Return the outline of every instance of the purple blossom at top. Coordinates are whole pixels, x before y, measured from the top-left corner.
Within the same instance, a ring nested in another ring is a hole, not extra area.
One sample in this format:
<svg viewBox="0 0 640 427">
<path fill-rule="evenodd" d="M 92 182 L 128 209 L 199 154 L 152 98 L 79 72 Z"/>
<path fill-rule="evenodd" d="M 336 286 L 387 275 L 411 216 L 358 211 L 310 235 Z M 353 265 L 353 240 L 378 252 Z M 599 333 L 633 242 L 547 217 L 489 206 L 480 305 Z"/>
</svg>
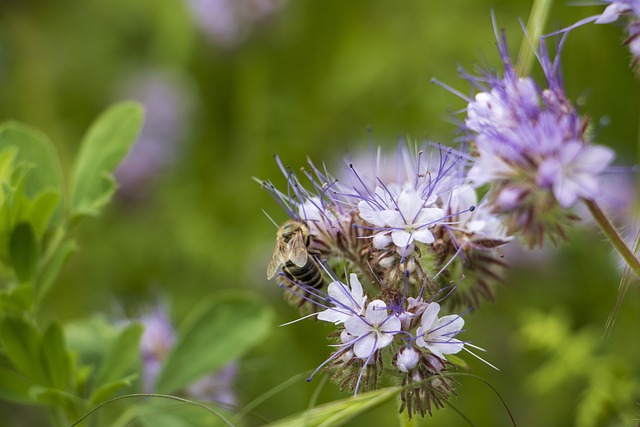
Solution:
<svg viewBox="0 0 640 427">
<path fill-rule="evenodd" d="M 160 175 L 174 163 L 179 156 L 181 141 L 187 130 L 187 119 L 193 101 L 186 86 L 173 76 L 164 72 L 156 70 L 149 72 L 142 72 L 133 76 L 121 91 L 129 97 L 136 99 L 145 106 L 145 123 L 138 139 L 115 172 L 120 194 L 130 199 L 138 199 L 148 191 Z"/>
<path fill-rule="evenodd" d="M 560 41 L 554 58 L 550 57 L 543 37 L 537 56 L 546 81 L 546 87 L 540 88 L 531 77 L 520 77 L 512 65 L 503 33 L 498 39 L 498 46 L 504 69 L 503 75 L 483 71 L 480 76 L 462 74 L 478 92 L 473 98 L 464 97 L 468 102 L 463 129 L 466 139 L 471 142 L 477 156 L 475 164 L 469 172 L 469 178 L 474 185 L 492 184 L 491 199 L 494 212 L 506 215 L 508 233 L 522 230 L 531 246 L 542 243 L 542 237 L 546 232 L 554 241 L 557 236 L 564 237 L 563 226 L 576 218 L 567 210 L 579 199 L 593 200 L 600 195 L 598 179 L 614 158 L 614 152 L 610 148 L 591 144 L 586 133 L 586 121 L 582 120 L 565 94 L 560 69 L 560 54 L 565 38 Z"/>
<path fill-rule="evenodd" d="M 518 185 L 521 177 L 534 178 L 539 186 L 550 189 L 561 207 L 570 207 L 578 198 L 593 199 L 599 195 L 597 176 L 609 165 L 615 154 L 607 147 L 587 144 L 583 123 L 564 93 L 559 67 L 559 56 L 553 61 L 549 58 L 543 40 L 538 57 L 548 84 L 548 88 L 540 89 L 530 77 L 522 78 L 517 75 L 511 64 L 504 35 L 498 45 L 504 66 L 503 77 L 486 74 L 481 78 L 465 75 L 480 91 L 468 104 L 465 125 L 477 147 L 478 160 L 470 172 L 470 177 L 477 185 L 496 180 L 513 180 L 513 185 L 506 186 L 496 200 L 507 210 L 519 203 L 528 190 L 525 186 Z"/>
<path fill-rule="evenodd" d="M 231 49 L 242 43 L 252 31 L 253 27 L 274 15 L 284 4 L 284 0 L 188 0 L 188 4 L 191 10 L 193 17 L 198 25 L 212 41 L 221 47 Z"/>
</svg>

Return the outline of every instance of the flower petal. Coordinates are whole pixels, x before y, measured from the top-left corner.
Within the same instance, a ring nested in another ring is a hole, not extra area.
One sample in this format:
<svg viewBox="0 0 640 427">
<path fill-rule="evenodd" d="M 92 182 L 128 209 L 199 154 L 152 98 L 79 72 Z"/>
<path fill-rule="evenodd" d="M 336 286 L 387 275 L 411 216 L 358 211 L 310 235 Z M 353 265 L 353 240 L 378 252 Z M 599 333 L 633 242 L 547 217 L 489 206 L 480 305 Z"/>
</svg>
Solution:
<svg viewBox="0 0 640 427">
<path fill-rule="evenodd" d="M 371 331 L 371 327 L 369 323 L 359 316 L 350 316 L 344 323 L 345 329 L 350 335 L 357 336 L 361 336 L 365 335 Z"/>
<path fill-rule="evenodd" d="M 377 326 L 387 319 L 388 316 L 386 303 L 381 300 L 373 300 L 368 304 L 365 315 L 365 318 L 368 323 L 374 326 Z"/>
<path fill-rule="evenodd" d="M 413 234 L 409 233 L 404 230 L 394 230 L 391 234 L 392 239 L 395 245 L 399 247 L 405 247 L 412 243 L 413 239 Z"/>
<path fill-rule="evenodd" d="M 353 346 L 353 350 L 356 356 L 362 359 L 366 359 L 370 357 L 376 349 L 377 338 L 375 333 L 370 332 L 369 335 L 364 336 L 358 339 Z"/>
</svg>

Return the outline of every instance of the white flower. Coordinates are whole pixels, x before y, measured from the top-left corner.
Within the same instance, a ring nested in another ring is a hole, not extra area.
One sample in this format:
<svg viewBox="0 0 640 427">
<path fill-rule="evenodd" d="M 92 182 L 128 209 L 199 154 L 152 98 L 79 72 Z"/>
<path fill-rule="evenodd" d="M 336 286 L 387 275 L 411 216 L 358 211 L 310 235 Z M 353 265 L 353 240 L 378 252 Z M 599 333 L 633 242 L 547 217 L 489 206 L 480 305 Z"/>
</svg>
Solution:
<svg viewBox="0 0 640 427">
<path fill-rule="evenodd" d="M 344 322 L 347 333 L 357 338 L 353 343 L 353 350 L 356 356 L 362 359 L 367 359 L 377 350 L 387 346 L 391 343 L 395 334 L 401 330 L 401 321 L 394 315 L 388 315 L 386 304 L 380 300 L 374 300 L 368 304 L 364 318 L 359 316 L 351 316 Z"/>
<path fill-rule="evenodd" d="M 335 307 L 330 308 L 318 313 L 317 318 L 323 321 L 332 322 L 336 324 L 344 323 L 348 318 L 361 315 L 364 311 L 364 307 L 367 297 L 363 295 L 363 288 L 356 275 L 351 272 L 349 282 L 349 287 L 339 281 L 332 282 L 328 287 L 328 294 L 331 302 Z"/>
<path fill-rule="evenodd" d="M 434 242 L 434 237 L 429 229 L 436 225 L 437 221 L 444 217 L 444 211 L 439 208 L 426 206 L 433 206 L 436 200 L 434 195 L 427 200 L 423 200 L 419 192 L 411 188 L 406 188 L 391 200 L 385 200 L 386 204 L 380 204 L 380 208 L 372 207 L 369 201 L 361 201 L 358 206 L 361 217 L 375 226 L 391 232 L 391 239 L 396 246 L 405 248 L 415 240 L 427 244 Z M 388 240 L 378 235 L 376 242 L 376 247 L 388 242 Z M 380 195 L 385 191 L 377 187 L 375 195 Z"/>
<path fill-rule="evenodd" d="M 408 372 L 413 369 L 417 365 L 420 360 L 420 353 L 413 348 L 409 347 L 403 347 L 399 350 L 396 361 L 396 365 L 401 372 Z"/>
<path fill-rule="evenodd" d="M 440 307 L 438 303 L 430 303 L 423 314 L 421 321 L 421 327 L 418 328 L 417 333 L 416 345 L 427 349 L 436 356 L 443 358 L 445 354 L 455 354 L 462 350 L 464 343 L 459 340 L 454 338 L 461 330 L 464 325 L 464 319 L 457 315 L 451 315 L 445 316 L 439 319 L 437 317 Z"/>
<path fill-rule="evenodd" d="M 413 319 L 418 317 L 422 315 L 428 304 L 426 303 L 420 298 L 417 299 L 410 296 L 407 300 L 407 309 L 401 312 L 398 317 L 401 321 L 402 326 L 404 330 L 409 330 Z"/>
</svg>

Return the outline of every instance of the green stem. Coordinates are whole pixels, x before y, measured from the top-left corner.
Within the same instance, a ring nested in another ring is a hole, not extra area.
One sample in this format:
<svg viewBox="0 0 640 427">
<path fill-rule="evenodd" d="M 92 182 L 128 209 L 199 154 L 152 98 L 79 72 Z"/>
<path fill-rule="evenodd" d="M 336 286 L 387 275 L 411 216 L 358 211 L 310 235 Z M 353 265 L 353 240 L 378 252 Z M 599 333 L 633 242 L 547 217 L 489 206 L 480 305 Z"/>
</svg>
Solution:
<svg viewBox="0 0 640 427">
<path fill-rule="evenodd" d="M 527 76 L 530 72 L 534 57 L 534 51 L 537 47 L 554 0 L 535 0 L 526 27 L 526 33 L 521 45 L 515 68 L 519 76 Z"/>
<path fill-rule="evenodd" d="M 608 219 L 596 203 L 595 201 L 589 200 L 583 200 L 589 211 L 605 236 L 619 253 L 623 258 L 631 270 L 640 278 L 640 262 L 621 237 L 609 221 Z"/>
</svg>

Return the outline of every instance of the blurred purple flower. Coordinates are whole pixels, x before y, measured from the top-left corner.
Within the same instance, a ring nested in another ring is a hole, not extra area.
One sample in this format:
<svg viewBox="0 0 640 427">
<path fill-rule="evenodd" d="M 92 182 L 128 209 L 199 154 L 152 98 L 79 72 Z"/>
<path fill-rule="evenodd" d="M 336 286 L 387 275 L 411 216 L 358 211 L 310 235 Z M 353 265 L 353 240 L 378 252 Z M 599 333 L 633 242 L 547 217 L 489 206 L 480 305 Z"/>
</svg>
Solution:
<svg viewBox="0 0 640 427">
<path fill-rule="evenodd" d="M 231 49 L 242 43 L 256 25 L 268 19 L 280 9 L 285 0 L 189 0 L 189 5 L 194 18 L 199 26 L 214 43 L 223 48 Z"/>
<path fill-rule="evenodd" d="M 191 396 L 199 400 L 210 402 L 214 402 L 230 406 L 235 405 L 237 400 L 235 392 L 233 388 L 233 382 L 237 374 L 238 368 L 237 362 L 231 362 L 216 372 L 204 377 L 187 387 L 186 392 Z"/>
<path fill-rule="evenodd" d="M 151 393 L 154 391 L 155 381 L 165 359 L 175 344 L 176 340 L 176 334 L 165 308 L 159 306 L 152 311 L 140 317 L 144 330 L 140 344 L 140 351 L 143 361 L 143 388 L 146 393 Z"/>
<path fill-rule="evenodd" d="M 146 111 L 143 129 L 136 143 L 115 172 L 120 194 L 131 199 L 141 198 L 148 191 L 161 173 L 174 163 L 179 155 L 181 139 L 186 131 L 186 125 L 192 99 L 186 87 L 167 74 L 159 71 L 154 71 L 137 74 L 120 91 L 130 98 L 135 99 L 144 105 Z"/>
</svg>

